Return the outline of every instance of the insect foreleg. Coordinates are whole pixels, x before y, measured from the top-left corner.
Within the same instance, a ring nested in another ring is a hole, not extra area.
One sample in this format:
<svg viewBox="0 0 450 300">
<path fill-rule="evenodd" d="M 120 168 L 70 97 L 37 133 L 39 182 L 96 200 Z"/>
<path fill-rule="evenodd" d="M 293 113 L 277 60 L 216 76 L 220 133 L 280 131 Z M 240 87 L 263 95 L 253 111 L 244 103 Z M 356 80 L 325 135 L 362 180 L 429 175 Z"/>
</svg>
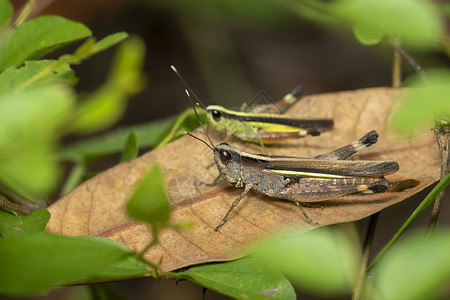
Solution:
<svg viewBox="0 0 450 300">
<path fill-rule="evenodd" d="M 218 231 L 219 228 L 223 226 L 228 219 L 229 216 L 234 207 L 237 206 L 240 201 L 249 191 L 253 186 L 253 184 L 246 184 L 244 190 L 239 196 L 232 204 L 231 206 L 225 215 L 222 220 L 217 226 L 217 227 L 213 230 Z"/>
<path fill-rule="evenodd" d="M 203 181 L 198 181 L 201 183 L 199 184 L 207 185 L 205 186 L 211 187 L 215 186 L 221 177 L 220 173 L 211 183 Z"/>
<path fill-rule="evenodd" d="M 259 143 L 263 150 L 266 155 L 270 155 L 269 154 L 266 148 L 264 143 L 262 142 L 264 141 L 259 140 Z"/>
</svg>

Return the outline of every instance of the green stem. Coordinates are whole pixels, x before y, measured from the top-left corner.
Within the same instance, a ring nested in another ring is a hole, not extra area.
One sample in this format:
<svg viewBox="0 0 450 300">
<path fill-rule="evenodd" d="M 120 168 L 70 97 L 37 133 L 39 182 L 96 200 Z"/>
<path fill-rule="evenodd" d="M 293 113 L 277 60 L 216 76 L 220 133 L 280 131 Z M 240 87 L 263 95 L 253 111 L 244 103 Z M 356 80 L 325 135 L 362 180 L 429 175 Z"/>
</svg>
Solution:
<svg viewBox="0 0 450 300">
<path fill-rule="evenodd" d="M 446 174 L 448 175 L 440 181 L 427 196 L 416 209 L 413 213 L 397 232 L 394 236 L 375 258 L 369 266 L 368 269 L 369 270 L 373 267 L 377 260 L 389 249 L 404 232 L 419 216 L 436 198 L 450 183 L 450 174 Z"/>
<path fill-rule="evenodd" d="M 157 148 L 162 147 L 174 139 L 179 131 L 179 130 L 185 119 L 193 115 L 193 110 L 191 109 L 187 109 L 189 110 L 184 111 L 176 120 L 170 131 L 161 142 L 157 145 L 154 147 Z"/>
<path fill-rule="evenodd" d="M 366 235 L 364 243 L 360 269 L 358 281 L 355 288 L 353 292 L 352 300 L 357 300 L 361 299 L 361 295 L 364 288 L 367 271 L 367 267 L 371 252 L 373 244 L 373 240 L 378 219 L 380 213 L 377 213 L 371 216 L 370 221 Z"/>
<path fill-rule="evenodd" d="M 152 227 L 152 240 L 143 250 L 138 253 L 138 259 L 140 259 L 154 270 L 154 274 L 156 278 L 160 278 L 160 268 L 159 264 L 154 263 L 144 258 L 144 255 L 148 250 L 159 242 L 158 235 L 158 228 Z"/>
<path fill-rule="evenodd" d="M 81 179 L 87 168 L 82 159 L 81 161 L 76 164 L 71 170 L 69 175 L 66 180 L 63 186 L 61 191 L 60 196 L 61 197 L 65 195 L 74 189 L 81 181 Z"/>
<path fill-rule="evenodd" d="M 21 11 L 15 22 L 14 27 L 18 27 L 24 23 L 27 20 L 31 13 L 34 9 L 36 5 L 36 0 L 29 0 L 25 5 Z"/>
</svg>

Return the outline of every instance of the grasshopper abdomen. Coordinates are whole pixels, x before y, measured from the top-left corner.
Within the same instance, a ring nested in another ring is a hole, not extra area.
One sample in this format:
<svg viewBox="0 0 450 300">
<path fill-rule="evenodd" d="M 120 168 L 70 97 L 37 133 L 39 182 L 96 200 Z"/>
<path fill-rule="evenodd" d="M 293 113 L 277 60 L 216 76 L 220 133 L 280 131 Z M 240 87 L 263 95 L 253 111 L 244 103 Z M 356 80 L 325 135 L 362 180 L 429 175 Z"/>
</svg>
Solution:
<svg viewBox="0 0 450 300">
<path fill-rule="evenodd" d="M 295 180 L 291 181 L 276 193 L 268 195 L 274 197 L 281 194 L 286 194 L 293 195 L 299 202 L 318 202 L 360 192 L 368 191 L 379 192 L 383 191 L 390 185 L 385 178 L 353 178 L 331 179 L 305 178 Z"/>
</svg>

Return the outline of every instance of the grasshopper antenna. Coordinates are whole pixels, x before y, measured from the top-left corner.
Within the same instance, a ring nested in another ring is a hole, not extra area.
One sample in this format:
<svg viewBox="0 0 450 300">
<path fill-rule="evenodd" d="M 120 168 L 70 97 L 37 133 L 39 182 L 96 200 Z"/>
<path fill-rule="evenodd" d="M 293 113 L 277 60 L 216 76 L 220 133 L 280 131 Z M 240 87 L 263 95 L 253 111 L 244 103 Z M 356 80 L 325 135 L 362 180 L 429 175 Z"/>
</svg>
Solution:
<svg viewBox="0 0 450 300">
<path fill-rule="evenodd" d="M 192 133 L 186 132 L 184 133 L 194 138 L 195 139 L 196 139 L 202 142 L 212 150 L 214 151 L 214 149 L 206 142 L 200 138 L 191 134 Z"/>
<path fill-rule="evenodd" d="M 204 105 L 193 91 L 191 88 L 180 74 L 175 67 L 176 66 L 171 65 L 171 68 L 181 81 L 182 81 L 186 88 L 190 93 L 195 98 L 196 102 L 194 105 L 198 105 L 202 107 L 202 108 L 206 110 L 206 106 Z M 191 98 L 189 94 L 187 95 Z M 193 102 L 192 99 L 191 100 L 191 102 Z"/>
<path fill-rule="evenodd" d="M 190 134 L 189 135 L 199 140 L 200 140 L 206 144 L 210 148 L 214 151 L 213 147 L 214 148 L 215 147 L 206 130 L 203 125 L 197 112 L 195 108 L 195 106 L 192 97 L 187 89 L 185 89 L 185 91 L 188 96 L 190 100 L 193 105 L 193 108 L 196 116 L 204 132 L 212 146 L 212 147 L 210 146 L 204 141 Z"/>
</svg>

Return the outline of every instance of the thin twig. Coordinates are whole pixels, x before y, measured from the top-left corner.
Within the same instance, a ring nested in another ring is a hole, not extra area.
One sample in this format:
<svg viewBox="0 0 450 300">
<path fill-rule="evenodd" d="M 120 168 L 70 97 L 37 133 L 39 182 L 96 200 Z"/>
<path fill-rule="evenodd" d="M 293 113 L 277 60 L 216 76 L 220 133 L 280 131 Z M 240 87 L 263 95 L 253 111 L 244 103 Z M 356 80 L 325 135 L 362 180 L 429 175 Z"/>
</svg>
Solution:
<svg viewBox="0 0 450 300">
<path fill-rule="evenodd" d="M 34 211 L 30 209 L 11 202 L 0 199 L 0 207 L 17 212 L 26 215 L 30 214 Z"/>
<path fill-rule="evenodd" d="M 29 214 L 35 210 L 42 209 L 46 208 L 45 207 L 29 200 L 16 193 L 10 189 L 0 183 L 0 194 L 2 195 L 11 202 L 8 202 L 16 205 L 23 208 L 23 211 L 27 211 L 29 212 L 24 214 Z M 12 209 L 16 211 L 23 213 L 23 212 L 18 210 Z M 12 207 L 16 207 L 16 206 L 10 206 Z M 3 202 L 2 205 L 3 207 Z M 10 209 L 12 208 L 7 208 Z"/>
<path fill-rule="evenodd" d="M 155 277 L 159 278 L 160 276 L 160 268 L 159 264 L 154 263 L 144 258 L 144 255 L 148 250 L 159 242 L 158 235 L 158 228 L 155 227 L 157 226 L 152 226 L 152 240 L 143 250 L 138 253 L 138 259 L 142 260 L 145 263 L 153 269 L 155 274 Z"/>
<path fill-rule="evenodd" d="M 397 52 L 405 59 L 405 61 L 409 63 L 409 64 L 421 78 L 424 82 L 427 82 L 427 79 L 425 71 L 423 69 L 412 56 L 403 49 L 396 44 L 394 43 L 392 43 L 392 45 L 396 51 Z"/>
<path fill-rule="evenodd" d="M 391 43 L 394 47 L 393 57 L 392 70 L 392 85 L 395 89 L 401 86 L 402 82 L 401 61 L 401 56 L 399 52 L 396 49 L 400 47 L 400 43 L 398 39 L 393 39 Z"/>
<path fill-rule="evenodd" d="M 353 292 L 352 300 L 357 300 L 361 299 L 362 292 L 364 289 L 365 282 L 367 270 L 368 262 L 371 254 L 375 232 L 375 229 L 377 224 L 379 213 L 376 213 L 371 216 L 364 243 L 363 248 L 361 263 L 358 281 Z"/>
<path fill-rule="evenodd" d="M 435 134 L 437 142 L 439 147 L 441 159 L 441 171 L 440 178 L 442 179 L 449 173 L 450 165 L 450 154 L 449 150 L 450 142 L 450 125 L 440 127 L 436 126 L 433 130 Z M 437 223 L 445 193 L 444 189 L 438 196 L 435 201 L 430 221 L 428 225 L 427 232 L 432 233 Z"/>
</svg>

